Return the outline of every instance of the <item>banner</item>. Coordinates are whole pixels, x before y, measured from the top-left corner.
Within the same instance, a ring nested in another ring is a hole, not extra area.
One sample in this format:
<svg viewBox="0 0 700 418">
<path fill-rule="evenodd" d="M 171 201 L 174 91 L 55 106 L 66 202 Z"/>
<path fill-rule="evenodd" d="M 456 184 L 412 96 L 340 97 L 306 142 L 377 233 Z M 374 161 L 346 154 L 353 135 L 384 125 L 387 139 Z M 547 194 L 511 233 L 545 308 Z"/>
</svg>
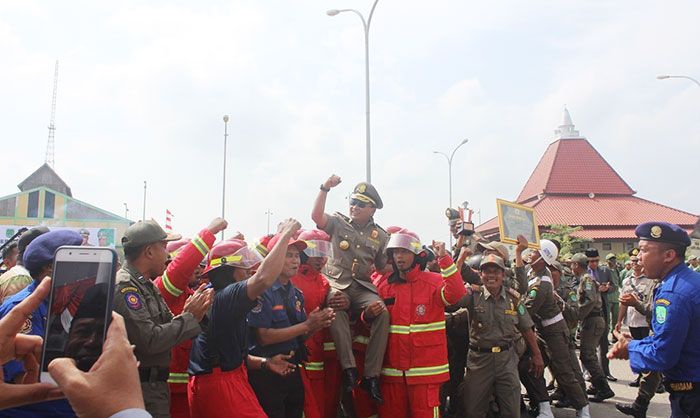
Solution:
<svg viewBox="0 0 700 418">
<path fill-rule="evenodd" d="M 82 228 L 70 227 L 50 226 L 49 230 L 73 230 L 83 235 L 84 245 L 109 247 L 114 248 L 116 231 L 114 228 Z M 22 227 L 32 228 L 28 226 L 0 225 L 0 245 L 4 244 L 11 237 Z"/>
</svg>

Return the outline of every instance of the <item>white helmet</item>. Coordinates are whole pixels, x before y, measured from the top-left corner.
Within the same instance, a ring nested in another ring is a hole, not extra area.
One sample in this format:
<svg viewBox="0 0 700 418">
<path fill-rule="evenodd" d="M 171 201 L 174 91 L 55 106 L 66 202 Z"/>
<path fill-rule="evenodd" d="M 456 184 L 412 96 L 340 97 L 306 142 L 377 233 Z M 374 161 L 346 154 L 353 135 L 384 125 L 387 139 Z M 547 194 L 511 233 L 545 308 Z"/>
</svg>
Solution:
<svg viewBox="0 0 700 418">
<path fill-rule="evenodd" d="M 391 234 L 387 246 L 387 250 L 396 248 L 400 248 L 405 249 L 417 255 L 422 251 L 422 247 L 418 235 L 415 233 L 406 229 L 402 229 L 399 231 Z"/>
<path fill-rule="evenodd" d="M 558 255 L 558 250 L 555 244 L 551 240 L 542 239 L 540 242 L 540 246 L 539 253 L 547 265 L 551 265 L 557 259 Z"/>
</svg>

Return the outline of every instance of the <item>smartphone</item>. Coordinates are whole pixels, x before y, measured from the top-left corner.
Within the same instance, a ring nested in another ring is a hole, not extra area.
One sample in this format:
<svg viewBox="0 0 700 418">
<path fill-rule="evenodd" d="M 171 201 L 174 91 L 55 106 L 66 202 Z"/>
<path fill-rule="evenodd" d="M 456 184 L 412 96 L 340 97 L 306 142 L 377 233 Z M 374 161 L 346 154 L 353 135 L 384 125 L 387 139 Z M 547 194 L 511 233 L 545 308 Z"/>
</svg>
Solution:
<svg viewBox="0 0 700 418">
<path fill-rule="evenodd" d="M 48 372 L 48 365 L 54 358 L 67 357 L 74 359 L 78 368 L 83 371 L 88 372 L 101 354 L 106 332 L 111 320 L 117 261 L 117 254 L 113 249 L 105 247 L 61 246 L 55 253 L 52 277 L 52 286 L 49 298 L 47 319 L 42 353 L 40 381 L 55 383 Z"/>
</svg>

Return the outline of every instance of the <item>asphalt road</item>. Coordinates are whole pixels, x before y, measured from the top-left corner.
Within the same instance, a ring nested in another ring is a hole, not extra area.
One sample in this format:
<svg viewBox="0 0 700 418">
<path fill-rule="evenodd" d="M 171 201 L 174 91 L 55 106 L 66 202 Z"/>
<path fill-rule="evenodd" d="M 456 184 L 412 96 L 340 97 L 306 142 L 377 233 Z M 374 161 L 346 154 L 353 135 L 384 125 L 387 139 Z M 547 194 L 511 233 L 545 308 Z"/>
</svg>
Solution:
<svg viewBox="0 0 700 418">
<path fill-rule="evenodd" d="M 627 361 L 617 360 L 613 360 L 610 364 L 610 368 L 612 375 L 618 378 L 618 382 L 610 382 L 611 389 L 616 393 L 615 397 L 598 404 L 592 402 L 590 409 L 592 417 L 600 418 L 615 417 L 626 417 L 614 407 L 616 402 L 632 403 L 637 395 L 637 388 L 629 387 L 628 384 L 634 377 Z M 667 418 L 671 416 L 669 397 L 668 393 L 654 395 L 647 412 L 647 417 L 652 418 Z M 568 417 L 575 418 L 575 411 L 572 409 L 560 409 L 552 407 L 555 417 L 560 418 Z"/>
</svg>

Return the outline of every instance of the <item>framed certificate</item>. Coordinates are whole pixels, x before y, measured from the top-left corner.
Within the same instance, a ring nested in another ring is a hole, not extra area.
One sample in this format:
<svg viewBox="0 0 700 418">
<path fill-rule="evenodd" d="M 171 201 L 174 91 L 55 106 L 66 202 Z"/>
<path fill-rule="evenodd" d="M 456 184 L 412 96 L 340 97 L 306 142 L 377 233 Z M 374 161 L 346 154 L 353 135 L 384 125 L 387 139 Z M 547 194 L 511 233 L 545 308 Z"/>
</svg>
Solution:
<svg viewBox="0 0 700 418">
<path fill-rule="evenodd" d="M 517 245 L 517 236 L 522 235 L 526 238 L 529 244 L 529 248 L 539 249 L 539 228 L 538 230 L 534 209 L 526 206 L 521 205 L 501 199 L 497 199 L 497 204 L 500 238 L 501 242 Z"/>
</svg>

